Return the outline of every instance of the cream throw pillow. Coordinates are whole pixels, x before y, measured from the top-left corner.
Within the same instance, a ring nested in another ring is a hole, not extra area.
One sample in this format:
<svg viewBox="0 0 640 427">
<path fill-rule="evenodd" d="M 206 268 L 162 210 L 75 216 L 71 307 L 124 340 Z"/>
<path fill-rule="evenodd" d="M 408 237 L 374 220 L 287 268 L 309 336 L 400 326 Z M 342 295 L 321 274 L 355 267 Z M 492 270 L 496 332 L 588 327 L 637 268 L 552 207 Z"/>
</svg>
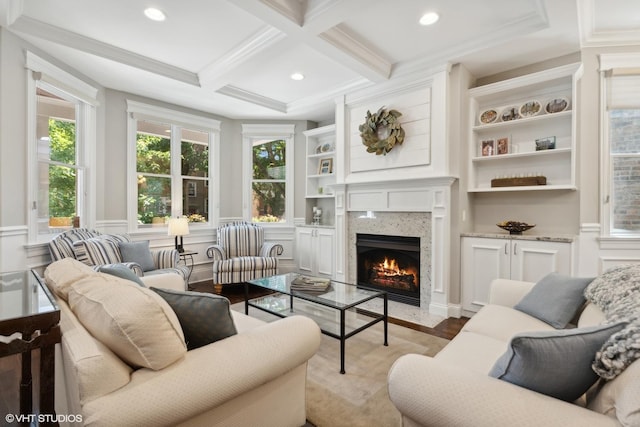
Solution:
<svg viewBox="0 0 640 427">
<path fill-rule="evenodd" d="M 133 367 L 144 367 L 156 370 L 162 369 L 185 356 L 187 350 L 182 329 L 176 315 L 168 304 L 157 294 L 132 282 L 111 275 L 97 275 L 79 281 L 72 286 L 69 292 L 69 305 L 79 320 L 88 331 L 124 361 Z"/>
<path fill-rule="evenodd" d="M 68 293 L 71 286 L 78 281 L 86 277 L 98 275 L 91 267 L 72 258 L 66 258 L 52 263 L 46 268 L 44 274 L 45 284 L 59 297 L 66 301 L 68 300 Z"/>
</svg>

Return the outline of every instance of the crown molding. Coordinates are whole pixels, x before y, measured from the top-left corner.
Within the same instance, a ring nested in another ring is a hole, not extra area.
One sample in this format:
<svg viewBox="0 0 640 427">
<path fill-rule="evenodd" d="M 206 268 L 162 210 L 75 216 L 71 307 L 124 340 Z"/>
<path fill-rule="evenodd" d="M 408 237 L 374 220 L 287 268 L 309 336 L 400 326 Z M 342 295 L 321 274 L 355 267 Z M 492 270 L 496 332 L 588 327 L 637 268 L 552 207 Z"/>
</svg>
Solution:
<svg viewBox="0 0 640 427">
<path fill-rule="evenodd" d="M 265 97 L 257 94 L 231 85 L 226 85 L 216 90 L 217 93 L 254 104 L 262 106 L 278 112 L 285 113 L 287 112 L 287 104 L 267 97 Z"/>
<path fill-rule="evenodd" d="M 124 64 L 195 86 L 200 86 L 197 74 L 161 62 L 141 55 L 135 54 L 120 48 L 53 26 L 25 16 L 19 18 L 8 28 L 13 32 L 21 33 L 36 37 L 64 46 Z"/>
<path fill-rule="evenodd" d="M 596 17 L 595 4 L 595 0 L 582 0 L 577 2 L 580 39 L 581 48 L 614 46 L 637 45 L 640 40 L 640 30 L 620 30 L 620 31 L 606 30 L 596 31 L 595 21 Z"/>
<path fill-rule="evenodd" d="M 7 27 L 11 26 L 22 14 L 23 10 L 23 0 L 2 0 L 0 3 L 0 26 Z"/>
</svg>

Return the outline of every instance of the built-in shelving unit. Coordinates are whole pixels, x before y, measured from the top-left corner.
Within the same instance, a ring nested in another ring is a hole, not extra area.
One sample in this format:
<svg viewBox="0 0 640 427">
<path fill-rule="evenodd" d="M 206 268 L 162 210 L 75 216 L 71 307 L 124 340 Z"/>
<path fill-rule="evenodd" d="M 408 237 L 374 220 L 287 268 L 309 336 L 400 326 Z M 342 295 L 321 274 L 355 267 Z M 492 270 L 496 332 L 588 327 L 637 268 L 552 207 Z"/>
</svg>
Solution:
<svg viewBox="0 0 640 427">
<path fill-rule="evenodd" d="M 471 124 L 469 139 L 469 175 L 468 192 L 538 191 L 543 190 L 576 190 L 575 170 L 576 154 L 576 125 L 575 108 L 577 96 L 576 83 L 581 76 L 582 68 L 580 64 L 572 64 L 475 88 L 469 90 Z M 491 187 L 491 180 L 495 178 L 518 178 L 530 176 L 546 176 L 546 185 L 502 187 Z M 516 114 L 516 118 L 502 117 L 506 111 L 526 110 L 525 104 L 540 106 L 537 110 L 523 116 Z M 536 140 L 554 140 L 554 149 L 537 150 Z M 566 107 L 554 111 L 552 107 L 554 100 L 566 100 Z M 487 120 L 488 113 L 481 119 L 483 113 L 492 110 L 496 112 L 496 120 Z M 498 150 L 498 140 L 508 140 L 507 150 Z M 495 145 L 491 151 L 482 149 L 493 141 Z"/>
<path fill-rule="evenodd" d="M 313 207 L 322 209 L 321 225 L 333 225 L 333 216 L 335 212 L 334 194 L 335 190 L 333 186 L 336 182 L 335 173 L 335 124 L 304 131 L 306 139 L 306 155 L 305 192 L 306 203 L 305 214 L 305 222 L 311 225 L 313 218 Z"/>
</svg>

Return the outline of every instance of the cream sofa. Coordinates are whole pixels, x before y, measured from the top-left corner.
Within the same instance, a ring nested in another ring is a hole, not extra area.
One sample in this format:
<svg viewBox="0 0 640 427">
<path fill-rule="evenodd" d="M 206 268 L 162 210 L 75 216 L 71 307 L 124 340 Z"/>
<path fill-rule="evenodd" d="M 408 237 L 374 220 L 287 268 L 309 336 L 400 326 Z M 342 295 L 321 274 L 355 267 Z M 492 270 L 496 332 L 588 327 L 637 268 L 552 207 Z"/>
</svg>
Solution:
<svg viewBox="0 0 640 427">
<path fill-rule="evenodd" d="M 522 332 L 554 330 L 552 326 L 513 308 L 533 287 L 534 283 L 498 279 L 491 284 L 490 304 L 485 306 L 469 320 L 458 335 L 435 357 L 411 354 L 400 357 L 390 369 L 388 383 L 390 399 L 402 414 L 403 426 L 471 426 L 478 427 L 515 426 L 548 427 L 591 426 L 640 426 L 640 361 L 636 361 L 620 375 L 600 389 L 595 385 L 589 392 L 589 408 L 585 407 L 585 397 L 572 403 L 544 395 L 488 375 L 496 361 L 504 354 L 513 335 Z M 588 304 L 579 315 L 577 326 L 582 327 L 600 324 L 605 318 L 603 312 L 593 304 Z"/>
<path fill-rule="evenodd" d="M 96 272 L 74 260 L 65 259 L 50 265 L 45 272 L 45 282 L 55 294 L 61 311 L 62 341 L 56 353 L 56 410 L 58 414 L 81 415 L 85 426 L 253 426 L 294 427 L 306 424 L 305 387 L 307 362 L 315 353 L 320 343 L 319 327 L 309 319 L 297 316 L 268 323 L 231 311 L 237 334 L 193 350 L 183 352 L 177 360 L 160 369 L 138 368 L 130 366 L 87 330 L 70 307 L 74 307 L 73 292 L 88 281 L 102 281 L 117 292 L 123 279 Z M 147 286 L 184 291 L 184 280 L 175 273 L 141 278 Z M 170 341 L 164 332 L 158 331 L 156 340 Z M 182 331 L 167 331 L 175 336 Z M 164 354 L 150 356 L 163 359 Z"/>
</svg>

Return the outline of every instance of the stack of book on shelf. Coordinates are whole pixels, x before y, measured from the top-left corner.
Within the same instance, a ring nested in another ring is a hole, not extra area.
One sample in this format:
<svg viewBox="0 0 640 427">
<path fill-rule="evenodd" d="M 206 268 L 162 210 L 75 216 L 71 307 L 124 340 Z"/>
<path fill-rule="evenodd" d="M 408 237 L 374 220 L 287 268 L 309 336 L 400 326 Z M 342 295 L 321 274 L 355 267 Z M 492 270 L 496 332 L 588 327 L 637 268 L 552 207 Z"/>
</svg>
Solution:
<svg viewBox="0 0 640 427">
<path fill-rule="evenodd" d="M 330 286 L 330 279 L 320 278 L 316 277 L 304 276 L 300 275 L 292 281 L 290 286 L 292 291 L 309 292 L 319 293 L 326 292 Z"/>
</svg>

